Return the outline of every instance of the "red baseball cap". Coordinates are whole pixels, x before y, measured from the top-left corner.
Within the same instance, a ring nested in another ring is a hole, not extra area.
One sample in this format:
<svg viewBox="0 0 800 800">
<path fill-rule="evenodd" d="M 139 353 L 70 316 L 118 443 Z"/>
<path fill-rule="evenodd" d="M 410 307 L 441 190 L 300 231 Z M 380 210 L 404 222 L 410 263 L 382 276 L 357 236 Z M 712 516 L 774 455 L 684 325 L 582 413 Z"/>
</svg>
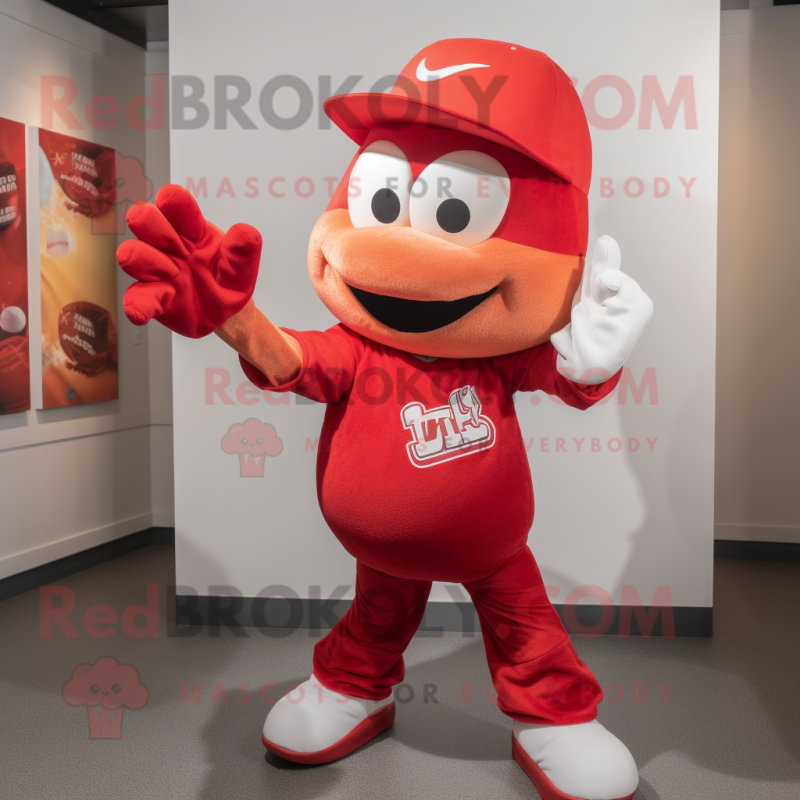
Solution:
<svg viewBox="0 0 800 800">
<path fill-rule="evenodd" d="M 437 42 L 421 50 L 404 69 L 389 93 L 356 93 L 331 97 L 324 102 L 323 108 L 332 121 L 360 146 L 372 127 L 393 123 L 416 123 L 456 129 L 499 143 L 525 154 L 586 194 L 591 180 L 591 140 L 584 110 L 570 78 L 544 53 L 504 42 L 479 39 L 450 39 Z"/>
</svg>

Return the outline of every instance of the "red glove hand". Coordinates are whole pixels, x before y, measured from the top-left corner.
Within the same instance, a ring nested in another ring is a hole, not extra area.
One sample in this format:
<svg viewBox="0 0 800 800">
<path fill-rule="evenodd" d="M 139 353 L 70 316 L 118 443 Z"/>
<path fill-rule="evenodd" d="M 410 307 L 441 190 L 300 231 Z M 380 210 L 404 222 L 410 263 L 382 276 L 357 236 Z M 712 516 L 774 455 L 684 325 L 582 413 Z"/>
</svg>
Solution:
<svg viewBox="0 0 800 800">
<path fill-rule="evenodd" d="M 117 250 L 117 258 L 122 269 L 137 280 L 125 293 L 123 303 L 124 313 L 135 325 L 145 325 L 152 317 L 179 334 L 193 338 L 200 338 L 212 332 L 246 305 L 255 288 L 262 244 L 261 234 L 254 228 L 245 224 L 236 224 L 225 233 L 204 219 L 197 203 L 189 192 L 177 185 L 166 185 L 157 194 L 154 205 L 139 201 L 127 211 L 127 223 L 138 240 L 126 240 Z"/>
</svg>

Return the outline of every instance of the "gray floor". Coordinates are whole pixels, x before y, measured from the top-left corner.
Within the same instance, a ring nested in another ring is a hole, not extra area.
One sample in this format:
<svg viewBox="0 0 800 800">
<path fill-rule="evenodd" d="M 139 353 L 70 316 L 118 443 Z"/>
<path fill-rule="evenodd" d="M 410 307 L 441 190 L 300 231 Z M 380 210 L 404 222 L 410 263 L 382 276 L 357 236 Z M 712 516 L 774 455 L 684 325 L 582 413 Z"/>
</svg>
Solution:
<svg viewBox="0 0 800 800">
<path fill-rule="evenodd" d="M 0 798 L 114 799 L 123 798 L 298 798 L 534 798 L 539 796 L 510 757 L 510 725 L 480 687 L 490 683 L 480 638 L 451 634 L 416 636 L 407 653 L 407 685 L 394 728 L 345 760 L 322 767 L 298 767 L 264 754 L 259 734 L 268 706 L 256 693 L 266 682 L 278 685 L 266 694 L 273 697 L 308 676 L 316 632 L 296 631 L 281 639 L 250 629 L 244 637 L 204 630 L 192 638 L 178 637 L 166 624 L 166 589 L 162 590 L 160 637 L 133 639 L 118 631 L 106 640 L 87 636 L 80 622 L 87 607 L 101 602 L 117 610 L 144 601 L 146 583 L 171 584 L 174 569 L 172 548 L 153 546 L 60 581 L 74 591 L 78 603 L 70 616 L 83 636 L 70 639 L 58 629 L 51 638 L 40 637 L 38 592 L 30 592 L 0 604 Z M 674 640 L 602 637 L 575 643 L 604 686 L 616 684 L 624 691 L 619 703 L 601 703 L 600 720 L 629 745 L 640 767 L 642 800 L 719 800 L 796 798 L 800 796 L 800 624 L 797 606 L 800 564 L 716 561 L 715 638 Z M 144 708 L 124 711 L 121 739 L 90 739 L 87 708 L 69 706 L 61 694 L 75 667 L 106 655 L 135 666 L 150 695 Z M 202 704 L 180 703 L 183 684 L 201 684 Z M 249 703 L 236 689 L 243 683 L 255 688 Z M 425 684 L 434 685 L 436 702 L 424 702 Z M 229 700 L 210 703 L 217 684 Z M 464 684 L 474 684 L 474 695 L 464 697 Z M 660 687 L 671 687 L 666 704 Z"/>
</svg>

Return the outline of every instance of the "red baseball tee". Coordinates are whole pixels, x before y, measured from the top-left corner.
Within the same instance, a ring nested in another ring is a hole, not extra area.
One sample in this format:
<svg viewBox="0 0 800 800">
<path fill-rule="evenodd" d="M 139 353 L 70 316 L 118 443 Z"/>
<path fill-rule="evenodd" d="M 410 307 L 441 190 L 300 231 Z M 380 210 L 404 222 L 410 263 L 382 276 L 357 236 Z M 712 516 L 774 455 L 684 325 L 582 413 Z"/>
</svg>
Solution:
<svg viewBox="0 0 800 800">
<path fill-rule="evenodd" d="M 491 573 L 525 546 L 535 510 L 531 474 L 513 402 L 514 392 L 542 390 L 579 409 L 587 409 L 615 389 L 620 372 L 602 384 L 588 386 L 567 380 L 555 368 L 556 351 L 549 342 L 520 352 L 491 358 L 430 360 L 376 343 L 339 324 L 324 332 L 284 330 L 300 342 L 303 366 L 294 380 L 274 387 L 259 370 L 240 357 L 245 374 L 259 388 L 278 392 L 289 391 L 328 405 L 320 437 L 317 462 L 317 490 L 323 517 L 348 552 L 367 566 L 400 578 L 464 583 Z"/>
</svg>

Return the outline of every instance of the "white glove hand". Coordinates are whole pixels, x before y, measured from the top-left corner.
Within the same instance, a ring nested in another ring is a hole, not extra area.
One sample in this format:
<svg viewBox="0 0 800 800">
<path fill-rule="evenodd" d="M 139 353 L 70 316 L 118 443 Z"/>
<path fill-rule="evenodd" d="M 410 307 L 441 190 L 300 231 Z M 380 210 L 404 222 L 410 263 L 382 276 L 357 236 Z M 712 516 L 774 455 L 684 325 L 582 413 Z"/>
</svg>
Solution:
<svg viewBox="0 0 800 800">
<path fill-rule="evenodd" d="M 620 271 L 621 255 L 617 242 L 609 236 L 602 236 L 595 244 L 591 266 L 585 266 L 579 300 L 572 309 L 571 321 L 566 327 L 552 335 L 551 341 L 558 353 L 556 367 L 559 373 L 570 380 L 586 384 L 599 384 L 613 376 L 625 362 L 653 313 L 653 304 L 634 279 Z"/>
</svg>

